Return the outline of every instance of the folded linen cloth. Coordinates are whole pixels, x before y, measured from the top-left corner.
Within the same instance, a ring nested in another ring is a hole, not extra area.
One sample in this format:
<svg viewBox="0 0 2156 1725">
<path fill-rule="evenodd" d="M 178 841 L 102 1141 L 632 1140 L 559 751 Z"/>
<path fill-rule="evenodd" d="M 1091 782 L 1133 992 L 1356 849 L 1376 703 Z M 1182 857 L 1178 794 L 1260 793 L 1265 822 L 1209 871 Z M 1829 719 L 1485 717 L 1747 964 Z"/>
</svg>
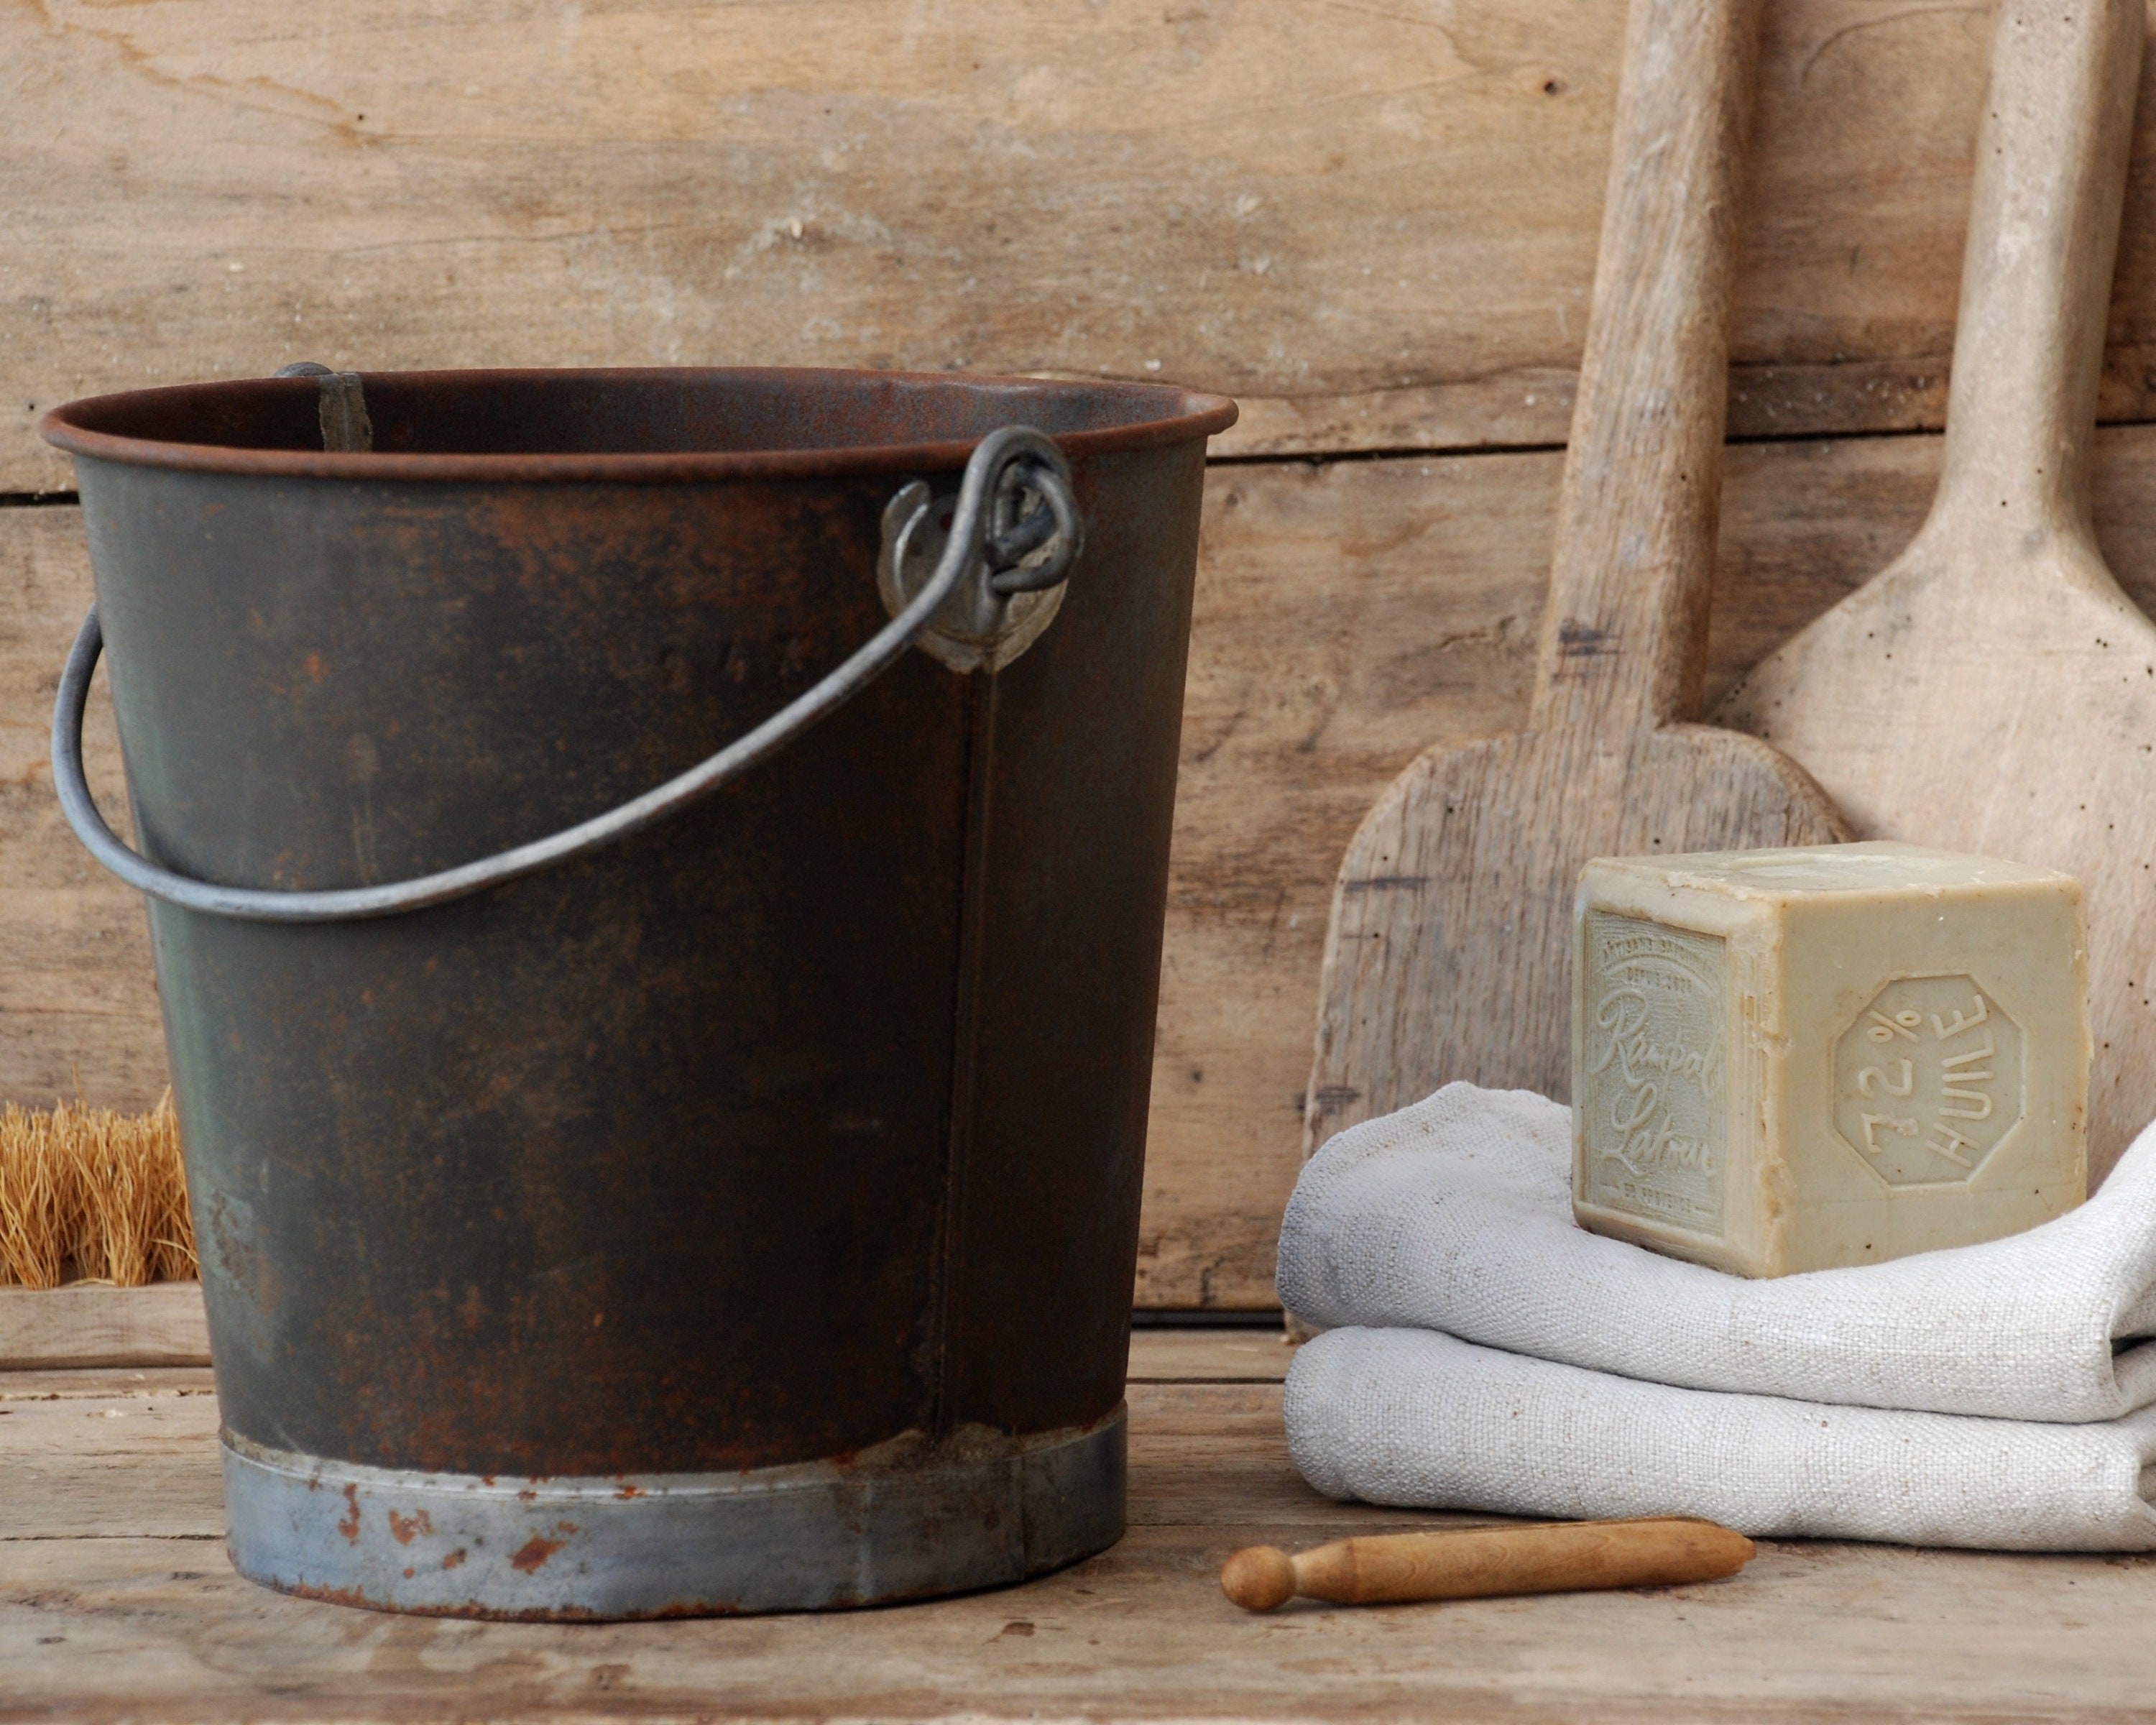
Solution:
<svg viewBox="0 0 2156 1725">
<path fill-rule="evenodd" d="M 1388 1505 L 1462 1508 L 1570 1519 L 1691 1512 L 1758 1537 L 1810 1536 L 2023 1550 L 2156 1550 L 2156 1512 L 2142 1496 L 2144 1471 L 2156 1457 L 2156 1408 L 2101 1424 L 2064 1425 L 1837 1406 L 1664 1387 L 1485 1348 L 1424 1330 L 1342 1328 L 1304 1343 L 1290 1369 L 1285 1417 L 1293 1461 L 1312 1485 L 1331 1496 Z"/>
<path fill-rule="evenodd" d="M 2156 1333 L 2156 1127 L 2142 1133 L 2094 1197 L 2072 1213 L 2015 1237 L 1869 1266 L 1752 1281 L 1580 1230 L 1571 1220 L 1569 1111 L 1541 1096 L 1454 1083 L 1409 1109 L 1347 1129 L 1305 1167 L 1285 1217 L 1277 1285 L 1286 1308 L 1313 1327 L 1393 1327 L 1442 1331 L 1465 1341 L 1653 1384 L 1863 1406 L 2047 1422 L 2108 1421 L 2156 1401 L 2156 1344 L 2126 1345 Z"/>
</svg>

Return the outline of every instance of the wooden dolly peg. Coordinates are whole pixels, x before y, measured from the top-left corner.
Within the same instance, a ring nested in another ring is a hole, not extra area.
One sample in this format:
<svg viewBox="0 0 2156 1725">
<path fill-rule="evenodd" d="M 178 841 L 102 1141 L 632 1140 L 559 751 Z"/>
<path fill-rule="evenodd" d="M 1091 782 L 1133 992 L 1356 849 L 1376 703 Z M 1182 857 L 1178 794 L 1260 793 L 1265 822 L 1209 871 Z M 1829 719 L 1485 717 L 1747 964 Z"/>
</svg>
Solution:
<svg viewBox="0 0 2156 1725">
<path fill-rule="evenodd" d="M 1298 1595 L 1344 1604 L 1390 1603 L 1684 1584 L 1724 1578 L 1738 1571 L 1756 1553 L 1753 1542 L 1733 1530 L 1701 1518 L 1671 1517 L 1478 1527 L 1346 1538 L 1291 1556 L 1274 1547 L 1254 1547 L 1237 1552 L 1223 1565 L 1221 1587 L 1231 1602 L 1252 1611 L 1271 1610 Z"/>
</svg>

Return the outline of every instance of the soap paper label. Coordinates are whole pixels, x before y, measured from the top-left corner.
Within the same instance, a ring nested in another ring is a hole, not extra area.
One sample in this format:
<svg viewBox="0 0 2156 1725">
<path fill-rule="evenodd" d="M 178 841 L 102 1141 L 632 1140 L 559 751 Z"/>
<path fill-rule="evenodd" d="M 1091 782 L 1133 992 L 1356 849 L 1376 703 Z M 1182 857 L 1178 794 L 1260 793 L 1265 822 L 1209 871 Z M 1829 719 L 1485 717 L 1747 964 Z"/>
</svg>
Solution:
<svg viewBox="0 0 2156 1725">
<path fill-rule="evenodd" d="M 1582 1115 L 1588 1202 L 1719 1240 L 1723 1235 L 1727 1083 L 1727 947 L 1723 938 L 1597 909 L 1587 912 L 1583 1003 Z"/>
</svg>

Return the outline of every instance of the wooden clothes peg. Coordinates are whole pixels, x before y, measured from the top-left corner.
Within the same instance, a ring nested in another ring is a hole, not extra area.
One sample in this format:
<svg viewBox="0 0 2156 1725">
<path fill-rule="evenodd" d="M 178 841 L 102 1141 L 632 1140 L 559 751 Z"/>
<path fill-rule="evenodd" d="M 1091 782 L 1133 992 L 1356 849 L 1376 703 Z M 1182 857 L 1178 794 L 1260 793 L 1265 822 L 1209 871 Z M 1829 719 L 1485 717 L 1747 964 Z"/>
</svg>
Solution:
<svg viewBox="0 0 2156 1725">
<path fill-rule="evenodd" d="M 1346 1538 L 1292 1556 L 1274 1547 L 1253 1547 L 1237 1552 L 1224 1564 L 1220 1584 L 1229 1600 L 1250 1611 L 1271 1610 L 1299 1595 L 1347 1605 L 1673 1584 L 1720 1579 L 1735 1574 L 1756 1553 L 1752 1540 L 1717 1523 L 1691 1517 L 1671 1517 L 1480 1527 Z"/>
</svg>

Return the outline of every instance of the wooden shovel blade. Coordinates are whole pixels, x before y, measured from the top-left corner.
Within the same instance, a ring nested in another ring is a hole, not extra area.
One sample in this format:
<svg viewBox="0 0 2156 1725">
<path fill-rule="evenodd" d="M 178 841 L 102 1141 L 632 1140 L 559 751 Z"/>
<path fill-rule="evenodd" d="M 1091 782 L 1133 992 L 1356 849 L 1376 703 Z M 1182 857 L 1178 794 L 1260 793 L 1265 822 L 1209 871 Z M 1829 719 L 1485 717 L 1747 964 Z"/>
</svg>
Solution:
<svg viewBox="0 0 2156 1725">
<path fill-rule="evenodd" d="M 1800 768 L 1753 737 L 1689 724 L 1597 742 L 1558 733 L 1527 732 L 1433 748 L 1415 760 L 1373 809 L 1350 845 L 1337 882 L 1325 958 L 1317 1050 L 1306 1112 L 1306 1153 L 1345 1127 L 1408 1105 L 1451 1080 L 1568 1096 L 1571 921 L 1578 872 L 1591 857 L 1835 843 L 1850 835 L 1830 802 Z"/>
</svg>

